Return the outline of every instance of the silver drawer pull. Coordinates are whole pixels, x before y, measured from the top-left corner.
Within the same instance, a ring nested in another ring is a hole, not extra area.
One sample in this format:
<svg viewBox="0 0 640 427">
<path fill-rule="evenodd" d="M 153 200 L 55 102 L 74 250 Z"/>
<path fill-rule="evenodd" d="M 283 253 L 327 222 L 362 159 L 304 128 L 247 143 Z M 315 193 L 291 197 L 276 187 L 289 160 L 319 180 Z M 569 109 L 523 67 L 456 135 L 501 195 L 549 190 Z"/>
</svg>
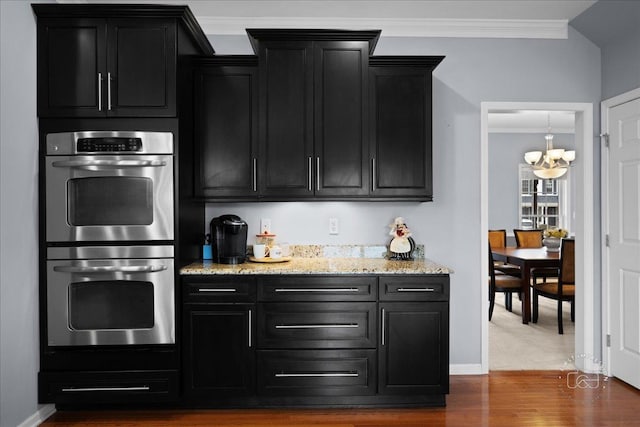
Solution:
<svg viewBox="0 0 640 427">
<path fill-rule="evenodd" d="M 357 377 L 360 375 L 356 372 L 338 372 L 334 373 L 276 373 L 275 376 L 276 378 L 307 377 Z"/>
<path fill-rule="evenodd" d="M 150 391 L 150 386 L 133 386 L 131 387 L 98 387 L 76 388 L 64 388 L 60 390 L 63 392 L 91 392 L 112 391 L 116 391 L 120 392 L 129 391 Z"/>
<path fill-rule="evenodd" d="M 433 288 L 399 288 L 398 287 L 397 292 L 435 292 L 435 289 Z"/>
<path fill-rule="evenodd" d="M 199 287 L 198 292 L 236 292 L 238 291 L 234 288 L 200 288 Z"/>
<path fill-rule="evenodd" d="M 313 329 L 332 328 L 336 329 L 345 328 L 357 328 L 360 326 L 357 324 L 301 324 L 299 325 L 294 324 L 290 325 L 275 325 L 275 329 Z"/>
<path fill-rule="evenodd" d="M 274 292 L 298 292 L 302 293 L 309 292 L 344 292 L 342 293 L 349 292 L 358 292 L 358 288 L 308 288 L 304 289 L 292 288 L 276 288 Z"/>
</svg>

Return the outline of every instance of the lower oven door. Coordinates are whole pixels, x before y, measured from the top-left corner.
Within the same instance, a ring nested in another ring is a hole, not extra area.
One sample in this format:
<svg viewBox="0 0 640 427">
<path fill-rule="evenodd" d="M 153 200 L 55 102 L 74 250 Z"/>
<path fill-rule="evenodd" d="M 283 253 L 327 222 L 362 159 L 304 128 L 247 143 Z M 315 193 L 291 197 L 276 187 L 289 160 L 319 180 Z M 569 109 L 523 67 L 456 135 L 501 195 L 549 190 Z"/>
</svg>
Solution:
<svg viewBox="0 0 640 427">
<path fill-rule="evenodd" d="M 47 322 L 49 346 L 134 345 L 141 344 L 175 344 L 174 273 L 174 261 L 170 258 L 152 259 L 100 259 L 78 260 L 47 260 Z"/>
</svg>

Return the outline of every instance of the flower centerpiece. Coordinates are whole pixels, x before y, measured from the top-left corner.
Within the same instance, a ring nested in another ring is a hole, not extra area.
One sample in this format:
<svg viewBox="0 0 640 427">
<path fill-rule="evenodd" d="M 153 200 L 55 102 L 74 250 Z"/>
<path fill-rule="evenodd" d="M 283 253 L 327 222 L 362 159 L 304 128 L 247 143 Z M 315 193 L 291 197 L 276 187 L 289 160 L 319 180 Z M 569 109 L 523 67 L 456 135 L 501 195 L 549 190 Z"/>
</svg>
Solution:
<svg viewBox="0 0 640 427">
<path fill-rule="evenodd" d="M 568 231 L 561 228 L 552 227 L 544 230 L 543 233 L 543 244 L 548 252 L 556 252 L 560 251 L 561 239 L 568 236 Z"/>
</svg>

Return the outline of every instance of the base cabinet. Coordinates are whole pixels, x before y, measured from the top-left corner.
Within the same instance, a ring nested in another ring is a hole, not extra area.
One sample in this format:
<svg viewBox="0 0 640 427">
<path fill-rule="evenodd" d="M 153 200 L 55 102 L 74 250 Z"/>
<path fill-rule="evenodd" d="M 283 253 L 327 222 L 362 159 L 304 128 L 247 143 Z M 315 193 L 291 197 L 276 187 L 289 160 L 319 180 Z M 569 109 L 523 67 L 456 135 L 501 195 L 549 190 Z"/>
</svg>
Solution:
<svg viewBox="0 0 640 427">
<path fill-rule="evenodd" d="M 368 276 L 291 275 L 275 276 L 225 276 L 221 277 L 193 276 L 183 277 L 183 368 L 184 404 L 188 406 L 209 407 L 350 406 L 401 406 L 406 405 L 443 406 L 449 389 L 449 275 Z"/>
</svg>

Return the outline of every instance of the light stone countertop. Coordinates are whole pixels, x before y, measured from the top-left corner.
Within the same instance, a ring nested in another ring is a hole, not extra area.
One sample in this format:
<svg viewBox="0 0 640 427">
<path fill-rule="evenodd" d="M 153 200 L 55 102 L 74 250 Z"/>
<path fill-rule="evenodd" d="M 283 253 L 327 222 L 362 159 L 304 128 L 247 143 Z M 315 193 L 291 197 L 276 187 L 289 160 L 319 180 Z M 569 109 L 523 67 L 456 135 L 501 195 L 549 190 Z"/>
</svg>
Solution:
<svg viewBox="0 0 640 427">
<path fill-rule="evenodd" d="M 454 273 L 451 269 L 427 259 L 417 259 L 408 261 L 390 260 L 382 258 L 326 258 L 322 257 L 312 258 L 292 257 L 290 261 L 277 263 L 264 263 L 248 261 L 242 264 L 234 265 L 217 264 L 210 261 L 195 262 L 180 269 L 180 275 L 259 275 L 282 274 L 325 274 L 329 275 L 342 274 L 446 274 Z"/>
</svg>

